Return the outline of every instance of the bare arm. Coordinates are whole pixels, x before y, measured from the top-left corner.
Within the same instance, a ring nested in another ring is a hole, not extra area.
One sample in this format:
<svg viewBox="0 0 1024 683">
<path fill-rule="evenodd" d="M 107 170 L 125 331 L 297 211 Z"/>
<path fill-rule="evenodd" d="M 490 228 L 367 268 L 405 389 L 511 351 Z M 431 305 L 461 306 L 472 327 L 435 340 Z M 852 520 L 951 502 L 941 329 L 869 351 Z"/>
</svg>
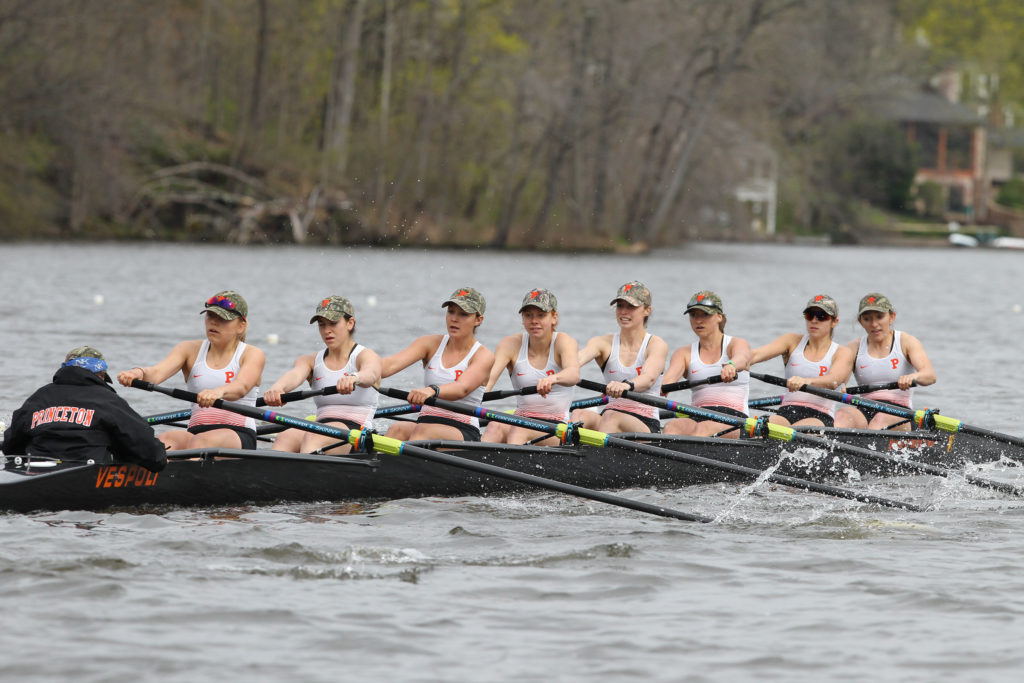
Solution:
<svg viewBox="0 0 1024 683">
<path fill-rule="evenodd" d="M 727 349 L 727 353 L 731 362 L 723 366 L 720 376 L 723 382 L 731 382 L 736 379 L 738 372 L 749 369 L 752 352 L 749 344 L 746 339 L 733 337 Z"/>
<path fill-rule="evenodd" d="M 561 332 L 555 340 L 555 359 L 561 368 L 558 372 L 540 379 L 536 385 L 539 396 L 546 397 L 553 385 L 558 384 L 564 386 L 573 386 L 580 380 L 580 371 L 578 359 L 579 353 L 578 344 L 575 339 Z"/>
<path fill-rule="evenodd" d="M 500 378 L 503 372 L 510 372 L 516 356 L 521 343 L 521 335 L 511 335 L 502 339 L 498 346 L 494 355 L 494 360 L 489 372 L 489 376 L 486 383 L 485 390 L 491 390 Z"/>
<path fill-rule="evenodd" d="M 184 370 L 186 375 L 191 369 L 192 362 L 197 355 L 202 344 L 202 340 L 193 340 L 178 343 L 165 358 L 152 366 L 146 367 L 136 367 L 118 374 L 117 378 L 118 382 L 125 386 L 130 386 L 132 380 L 142 380 L 158 384 L 162 383 L 178 372 Z"/>
<path fill-rule="evenodd" d="M 591 338 L 584 347 L 580 350 L 578 355 L 580 367 L 595 359 L 601 367 L 605 364 L 610 353 L 612 335 L 604 335 Z"/>
<path fill-rule="evenodd" d="M 382 358 L 382 377 L 387 378 L 405 369 L 417 361 L 425 364 L 434 352 L 442 339 L 443 335 L 426 335 L 420 337 L 401 352 Z"/>
<path fill-rule="evenodd" d="M 692 348 L 688 345 L 679 348 L 674 351 L 670 359 L 668 367 L 665 373 L 663 382 L 666 384 L 680 381 L 683 377 L 689 365 L 690 349 Z"/>
<path fill-rule="evenodd" d="M 767 344 L 756 348 L 751 351 L 751 356 L 747 367 L 754 365 L 779 356 L 789 356 L 800 340 L 802 336 L 794 333 L 787 333 Z"/>
<path fill-rule="evenodd" d="M 307 354 L 297 358 L 292 368 L 284 374 L 264 393 L 263 398 L 266 404 L 272 406 L 282 406 L 281 395 L 296 388 L 304 381 L 310 378 L 314 365 L 314 354 Z"/>
<path fill-rule="evenodd" d="M 900 377 L 898 381 L 901 389 L 908 390 L 915 380 L 919 386 L 925 386 L 933 384 L 938 380 L 931 362 L 920 341 L 911 335 L 901 332 L 901 341 L 903 350 L 909 361 L 915 367 L 915 372 Z"/>
</svg>

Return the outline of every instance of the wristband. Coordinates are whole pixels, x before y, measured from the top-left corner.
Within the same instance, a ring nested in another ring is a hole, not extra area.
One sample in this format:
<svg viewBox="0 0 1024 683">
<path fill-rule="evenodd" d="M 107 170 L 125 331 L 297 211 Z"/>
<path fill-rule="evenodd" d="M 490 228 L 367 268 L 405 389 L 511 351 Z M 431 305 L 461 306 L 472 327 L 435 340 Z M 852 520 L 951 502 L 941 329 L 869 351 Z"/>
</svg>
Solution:
<svg viewBox="0 0 1024 683">
<path fill-rule="evenodd" d="M 726 365 L 731 365 L 735 368 L 736 367 L 734 361 L 730 360 L 724 363 L 723 362 L 723 367 Z"/>
<path fill-rule="evenodd" d="M 440 388 L 437 384 L 432 384 L 428 387 L 434 390 L 434 398 L 439 397 L 440 392 Z"/>
<path fill-rule="evenodd" d="M 630 391 L 635 391 L 635 385 L 633 381 L 634 380 L 628 380 L 628 379 L 623 382 L 628 385 Z"/>
</svg>

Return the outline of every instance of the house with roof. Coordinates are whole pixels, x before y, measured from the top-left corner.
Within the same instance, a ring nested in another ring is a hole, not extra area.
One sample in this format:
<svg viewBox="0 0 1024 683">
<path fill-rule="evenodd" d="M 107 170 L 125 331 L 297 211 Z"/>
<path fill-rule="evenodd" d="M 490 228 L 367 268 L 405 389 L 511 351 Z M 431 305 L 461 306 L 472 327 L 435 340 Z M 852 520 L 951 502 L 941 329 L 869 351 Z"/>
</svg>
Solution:
<svg viewBox="0 0 1024 683">
<path fill-rule="evenodd" d="M 919 148 L 919 165 L 915 178 L 915 187 L 930 182 L 942 188 L 942 205 L 947 219 L 973 222 L 985 219 L 990 191 L 987 170 L 987 134 L 985 118 L 973 109 L 935 92 L 909 92 L 893 97 L 881 105 L 882 115 L 901 124 L 910 139 Z"/>
</svg>

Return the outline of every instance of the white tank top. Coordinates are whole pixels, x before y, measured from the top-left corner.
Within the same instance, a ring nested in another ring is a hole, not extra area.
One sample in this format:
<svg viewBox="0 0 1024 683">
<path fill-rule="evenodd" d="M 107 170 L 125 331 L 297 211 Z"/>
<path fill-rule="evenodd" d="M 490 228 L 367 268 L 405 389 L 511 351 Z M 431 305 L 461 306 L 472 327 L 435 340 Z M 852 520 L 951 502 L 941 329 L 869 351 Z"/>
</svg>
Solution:
<svg viewBox="0 0 1024 683">
<path fill-rule="evenodd" d="M 424 371 L 424 386 L 439 385 L 455 382 L 466 371 L 473 356 L 482 345 L 477 341 L 467 355 L 455 365 L 447 369 L 442 363 L 442 355 L 449 341 L 449 335 L 445 334 L 435 353 L 428 363 Z M 460 414 L 430 406 L 425 404 L 420 411 L 420 416 L 430 416 L 441 417 L 464 423 L 479 428 L 479 421 L 477 417 Z M 456 402 L 464 405 L 475 408 L 480 406 L 484 392 L 484 388 L 482 384 L 465 397 Z"/>
<path fill-rule="evenodd" d="M 603 375 L 605 382 L 635 380 L 642 371 L 646 358 L 646 350 L 652 334 L 646 333 L 632 367 L 627 367 L 622 364 L 619 357 L 620 347 L 620 332 L 615 332 L 613 338 L 609 357 L 603 369 Z M 606 408 L 635 414 L 650 418 L 657 419 L 659 415 L 658 408 L 627 399 L 617 398 L 610 398 Z M 655 382 L 648 390 L 638 393 L 659 397 L 662 380 L 662 373 L 659 374 Z"/>
<path fill-rule="evenodd" d="M 693 405 L 699 407 L 722 406 L 748 414 L 749 383 L 750 379 L 749 371 L 742 371 L 737 373 L 736 379 L 729 383 L 720 383 L 700 386 L 691 390 L 691 401 Z M 731 336 L 723 335 L 721 356 L 715 363 L 706 364 L 701 360 L 698 341 L 691 345 L 689 367 L 685 376 L 690 382 L 720 376 L 724 364 L 729 361 L 728 347 L 732 340 Z"/>
<path fill-rule="evenodd" d="M 839 347 L 837 343 L 833 341 L 824 357 L 818 361 L 811 361 L 806 359 L 803 352 L 809 339 L 808 335 L 804 335 L 797 347 L 789 358 L 785 370 L 785 375 L 787 379 L 794 376 L 805 377 L 818 377 L 826 375 L 830 371 L 834 355 Z M 837 402 L 801 391 L 784 393 L 781 405 L 789 405 L 802 406 L 815 409 L 834 417 Z"/>
<path fill-rule="evenodd" d="M 233 356 L 225 367 L 217 369 L 210 368 L 206 362 L 210 341 L 204 340 L 194 362 L 186 384 L 188 390 L 195 393 L 220 387 L 231 382 L 240 370 L 240 359 L 247 347 L 244 342 L 239 342 Z M 214 408 L 203 408 L 193 402 L 189 427 L 209 425 L 225 425 L 255 429 L 255 420 L 230 411 Z M 256 385 L 244 397 L 237 399 L 237 403 L 254 407 L 260 390 Z"/>
<path fill-rule="evenodd" d="M 372 387 L 362 387 L 357 384 L 351 394 L 336 394 L 315 397 L 314 401 L 317 407 L 316 420 L 341 419 L 352 421 L 368 429 L 373 429 L 372 419 L 377 408 L 379 393 Z M 366 349 L 362 345 L 356 344 L 351 351 L 346 365 L 340 370 L 330 370 L 324 362 L 326 348 L 317 353 L 310 385 L 311 389 L 320 389 L 336 385 L 342 377 L 356 375 L 358 371 L 356 358 Z"/>
<path fill-rule="evenodd" d="M 569 409 L 574 393 L 574 387 L 554 384 L 546 398 L 536 394 L 517 397 L 516 415 L 567 422 L 569 415 Z M 529 363 L 528 355 L 529 335 L 524 332 L 518 357 L 512 369 L 511 381 L 514 388 L 519 389 L 535 386 L 540 379 L 558 373 L 562 368 L 555 362 L 555 341 L 559 332 L 555 332 L 551 340 L 547 362 L 543 369 L 537 369 Z"/>
<path fill-rule="evenodd" d="M 858 384 L 863 385 L 894 382 L 902 376 L 916 371 L 901 347 L 901 332 L 897 330 L 894 334 L 892 347 L 888 355 L 882 358 L 875 358 L 869 355 L 866 336 L 861 338 L 854 368 L 854 374 Z M 864 394 L 863 397 L 873 400 L 889 401 L 908 408 L 912 406 L 913 387 L 907 391 L 897 390 L 883 390 Z"/>
</svg>

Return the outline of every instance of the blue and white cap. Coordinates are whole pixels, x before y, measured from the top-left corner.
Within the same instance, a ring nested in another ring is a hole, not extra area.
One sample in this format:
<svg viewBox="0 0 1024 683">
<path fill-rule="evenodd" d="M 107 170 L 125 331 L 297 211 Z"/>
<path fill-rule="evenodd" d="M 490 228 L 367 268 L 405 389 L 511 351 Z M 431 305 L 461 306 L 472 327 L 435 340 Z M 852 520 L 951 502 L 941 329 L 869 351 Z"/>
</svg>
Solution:
<svg viewBox="0 0 1024 683">
<path fill-rule="evenodd" d="M 106 382 L 110 383 L 111 379 L 107 373 L 108 365 L 100 351 L 90 346 L 81 346 L 74 349 L 68 353 L 62 366 L 67 367 L 71 366 L 83 368 L 97 374 L 101 374 L 103 378 Z"/>
</svg>

